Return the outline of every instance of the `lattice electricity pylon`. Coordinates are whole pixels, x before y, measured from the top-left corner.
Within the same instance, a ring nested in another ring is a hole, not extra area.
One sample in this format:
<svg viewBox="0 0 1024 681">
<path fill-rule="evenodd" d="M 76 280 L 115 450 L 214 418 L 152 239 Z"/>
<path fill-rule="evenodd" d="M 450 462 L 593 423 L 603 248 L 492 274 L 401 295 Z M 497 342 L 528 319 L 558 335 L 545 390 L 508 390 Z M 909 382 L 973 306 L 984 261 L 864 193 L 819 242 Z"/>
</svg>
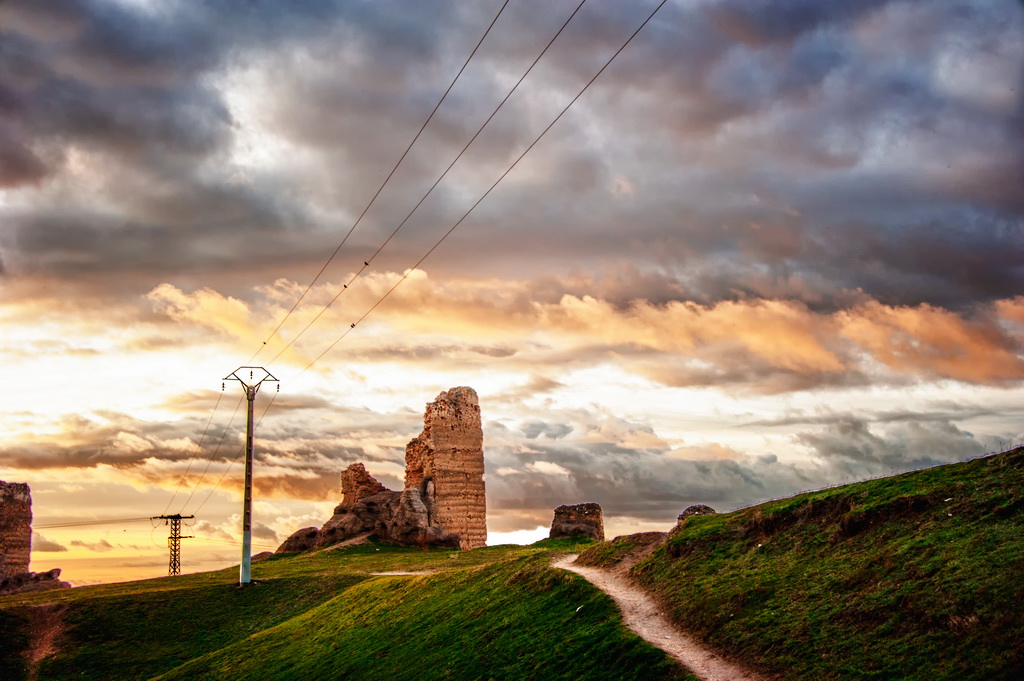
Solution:
<svg viewBox="0 0 1024 681">
<path fill-rule="evenodd" d="M 168 538 L 168 547 L 170 552 L 168 574 L 170 576 L 179 575 L 181 566 L 180 553 L 180 540 L 186 538 L 193 538 L 195 535 L 181 535 L 181 521 L 184 519 L 194 519 L 195 515 L 185 516 L 178 514 L 173 515 L 163 515 L 151 518 L 151 520 L 160 519 L 165 520 L 165 524 L 170 524 L 170 534 Z"/>
</svg>

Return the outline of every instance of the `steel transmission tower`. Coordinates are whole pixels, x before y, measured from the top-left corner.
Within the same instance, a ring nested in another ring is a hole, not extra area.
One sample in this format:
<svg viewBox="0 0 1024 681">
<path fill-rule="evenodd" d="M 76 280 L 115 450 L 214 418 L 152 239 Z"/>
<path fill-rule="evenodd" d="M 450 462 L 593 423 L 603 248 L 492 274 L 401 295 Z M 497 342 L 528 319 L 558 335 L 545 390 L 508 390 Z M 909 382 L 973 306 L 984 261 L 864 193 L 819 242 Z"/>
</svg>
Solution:
<svg viewBox="0 0 1024 681">
<path fill-rule="evenodd" d="M 193 535 L 181 535 L 181 521 L 184 519 L 194 519 L 195 515 L 185 516 L 177 514 L 174 515 L 163 515 L 151 518 L 151 520 L 161 519 L 165 520 L 165 524 L 170 524 L 170 534 L 168 538 L 168 547 L 170 552 L 169 561 L 168 575 L 171 576 L 179 575 L 181 566 L 180 553 L 180 540 L 184 538 L 193 538 Z"/>
<path fill-rule="evenodd" d="M 242 366 L 222 380 L 238 380 L 245 392 L 248 405 L 247 412 L 247 419 L 242 527 L 242 552 L 239 577 L 239 584 L 243 586 L 249 584 L 251 580 L 251 515 L 252 493 L 252 473 L 254 442 L 254 401 L 262 382 L 271 381 L 279 384 L 278 380 L 263 367 Z"/>
</svg>

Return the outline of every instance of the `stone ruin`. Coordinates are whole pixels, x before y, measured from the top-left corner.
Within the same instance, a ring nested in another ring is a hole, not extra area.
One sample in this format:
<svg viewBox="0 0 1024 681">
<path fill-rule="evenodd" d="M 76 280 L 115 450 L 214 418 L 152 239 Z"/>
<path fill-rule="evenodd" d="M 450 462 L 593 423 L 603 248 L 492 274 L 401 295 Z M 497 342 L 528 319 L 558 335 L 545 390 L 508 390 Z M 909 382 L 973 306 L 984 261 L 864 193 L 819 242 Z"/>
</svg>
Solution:
<svg viewBox="0 0 1024 681">
<path fill-rule="evenodd" d="M 28 485 L 24 483 L 8 483 L 0 480 L 0 595 L 60 588 L 70 588 L 70 584 L 59 580 L 60 569 L 55 569 L 42 573 L 29 572 L 32 528 L 31 493 Z"/>
<path fill-rule="evenodd" d="M 604 542 L 603 514 L 600 504 L 591 502 L 572 505 L 561 505 L 555 509 L 550 531 L 549 538 L 576 536 L 587 536 Z"/>
<path fill-rule="evenodd" d="M 435 545 L 466 549 L 482 547 L 486 542 L 486 515 L 481 417 L 477 393 L 470 387 L 456 387 L 442 393 L 426 407 L 423 432 L 407 444 L 405 482 L 403 491 L 390 491 L 368 473 L 362 463 L 353 463 L 341 475 L 343 499 L 330 519 L 320 528 L 309 527 L 296 531 L 277 549 L 277 553 L 291 553 L 327 547 L 357 536 L 372 533 L 380 540 L 405 545 Z"/>
<path fill-rule="evenodd" d="M 677 524 L 682 522 L 690 517 L 716 514 L 715 510 L 709 506 L 700 504 L 690 506 L 677 516 Z"/>
</svg>

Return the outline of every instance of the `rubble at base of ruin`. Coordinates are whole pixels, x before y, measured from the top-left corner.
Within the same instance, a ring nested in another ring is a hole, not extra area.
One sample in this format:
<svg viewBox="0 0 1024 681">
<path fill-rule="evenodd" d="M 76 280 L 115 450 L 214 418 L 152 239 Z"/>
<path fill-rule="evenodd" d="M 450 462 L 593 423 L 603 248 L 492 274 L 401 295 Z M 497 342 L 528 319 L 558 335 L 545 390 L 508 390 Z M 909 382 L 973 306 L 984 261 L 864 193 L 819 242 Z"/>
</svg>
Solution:
<svg viewBox="0 0 1024 681">
<path fill-rule="evenodd" d="M 70 588 L 70 583 L 59 580 L 60 568 L 40 573 L 29 571 L 32 529 L 31 494 L 28 484 L 22 483 L 11 483 L 0 481 L 0 595 L 55 589 Z"/>
<path fill-rule="evenodd" d="M 604 540 L 603 514 L 600 504 L 590 502 L 573 505 L 563 505 L 555 508 L 549 538 L 580 536 L 590 537 L 600 541 Z"/>
<path fill-rule="evenodd" d="M 298 552 L 330 546 L 362 534 L 375 534 L 379 540 L 406 545 L 433 545 L 464 549 L 483 547 L 486 542 L 486 517 L 482 428 L 478 396 L 472 388 L 456 387 L 442 393 L 426 407 L 423 432 L 407 444 L 405 482 L 403 491 L 389 490 L 367 472 L 362 463 L 353 463 L 341 474 L 343 501 L 334 510 L 334 515 L 320 528 L 304 528 L 294 533 L 277 549 L 278 553 Z"/>
</svg>

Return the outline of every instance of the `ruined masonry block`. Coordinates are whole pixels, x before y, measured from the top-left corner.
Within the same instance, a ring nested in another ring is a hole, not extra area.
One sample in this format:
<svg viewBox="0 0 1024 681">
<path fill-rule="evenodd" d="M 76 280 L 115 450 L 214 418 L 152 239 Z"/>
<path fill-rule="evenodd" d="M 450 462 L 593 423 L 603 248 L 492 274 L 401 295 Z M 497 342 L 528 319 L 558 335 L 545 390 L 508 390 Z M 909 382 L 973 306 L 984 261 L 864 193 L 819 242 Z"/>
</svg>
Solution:
<svg viewBox="0 0 1024 681">
<path fill-rule="evenodd" d="M 30 559 L 32 525 L 31 498 L 29 487 L 26 483 L 9 483 L 0 481 L 0 582 L 8 578 L 27 573 Z"/>
<path fill-rule="evenodd" d="M 387 488 L 368 473 L 362 463 L 353 463 L 341 475 L 341 482 L 343 495 L 342 504 L 347 505 L 354 504 L 361 499 L 387 490 Z"/>
<path fill-rule="evenodd" d="M 573 505 L 562 505 L 555 509 L 549 536 L 551 538 L 575 536 L 585 536 L 604 541 L 603 514 L 600 504 L 590 502 Z"/>
<path fill-rule="evenodd" d="M 484 478 L 483 437 L 478 396 L 471 387 L 456 387 L 442 393 L 426 407 L 423 432 L 407 445 L 405 489 L 420 487 L 427 480 L 432 482 L 433 498 L 424 500 L 431 509 L 430 524 L 438 526 L 446 533 L 458 535 L 460 549 L 470 549 L 486 546 L 486 507 Z"/>
</svg>

